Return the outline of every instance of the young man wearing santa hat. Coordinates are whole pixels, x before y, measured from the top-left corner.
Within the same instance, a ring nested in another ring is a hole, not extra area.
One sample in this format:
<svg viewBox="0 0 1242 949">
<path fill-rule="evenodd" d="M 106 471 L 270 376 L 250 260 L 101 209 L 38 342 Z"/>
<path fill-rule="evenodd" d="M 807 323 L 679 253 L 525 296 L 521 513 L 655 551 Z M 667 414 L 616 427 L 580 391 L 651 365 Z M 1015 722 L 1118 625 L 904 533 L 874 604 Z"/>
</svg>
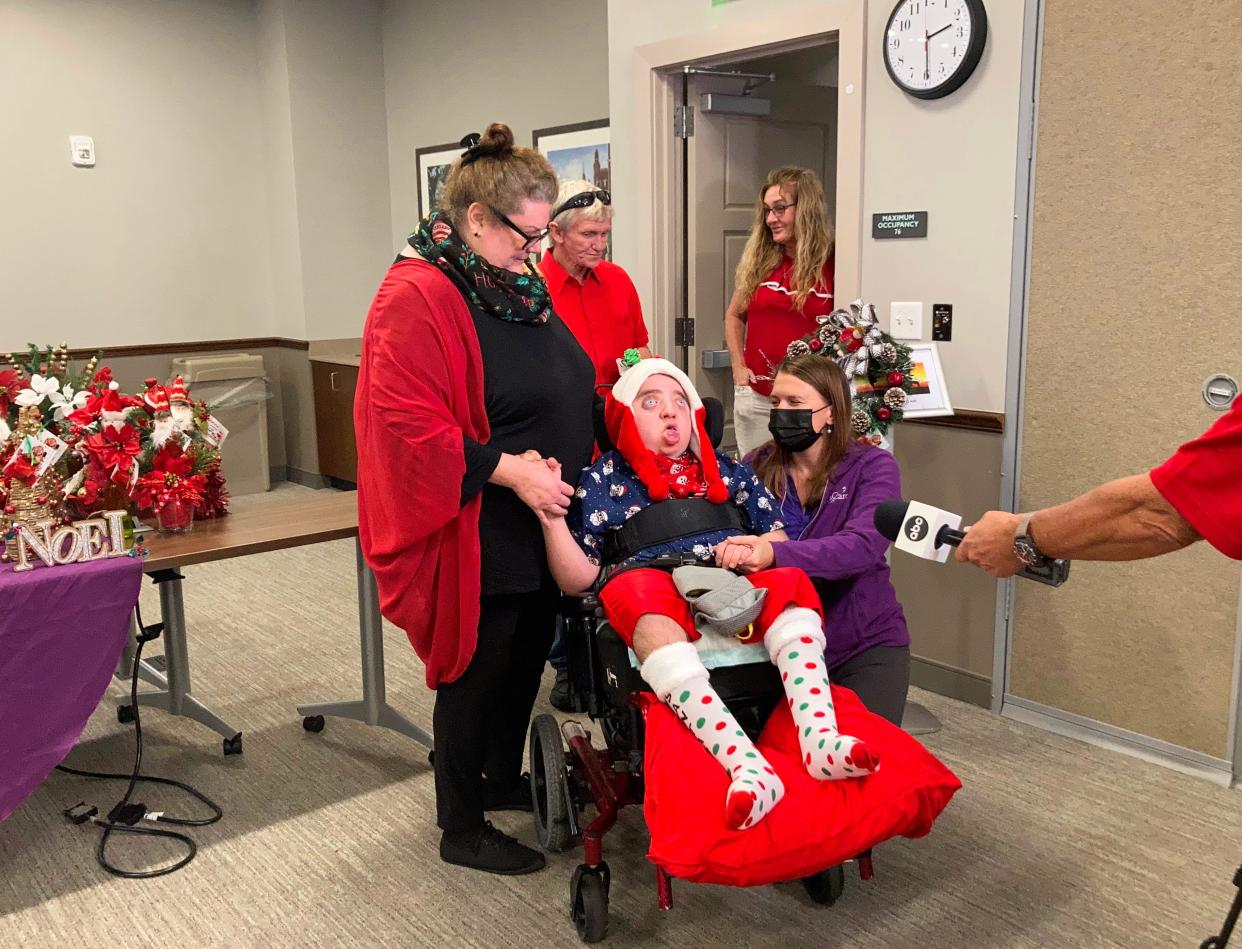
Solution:
<svg viewBox="0 0 1242 949">
<path fill-rule="evenodd" d="M 783 541 L 777 503 L 749 467 L 714 451 L 706 434 L 704 406 L 687 376 L 665 358 L 632 360 L 606 400 L 606 423 L 616 449 L 603 454 L 583 473 L 567 518 L 541 517 L 550 567 L 560 587 L 569 594 L 581 594 L 598 582 L 610 533 L 618 530 L 635 514 L 665 499 L 703 498 L 716 505 L 733 504 L 744 511 L 751 533 Z M 736 830 L 753 826 L 780 802 L 785 787 L 717 695 L 693 643 L 700 638 L 689 603 L 681 596 L 668 570 L 643 564 L 672 556 L 730 566 L 724 548 L 718 556 L 714 546 L 741 529 L 712 529 L 651 544 L 611 565 L 599 596 L 610 624 L 638 655 L 641 676 L 727 771 L 731 779 L 726 801 L 726 822 Z M 777 568 L 749 574 L 745 579 L 764 594 L 758 615 L 744 639 L 763 642 L 782 677 L 808 772 L 822 781 L 865 775 L 878 768 L 878 761 L 860 740 L 838 733 L 824 660 L 825 641 L 818 595 L 806 574 L 794 568 Z"/>
</svg>

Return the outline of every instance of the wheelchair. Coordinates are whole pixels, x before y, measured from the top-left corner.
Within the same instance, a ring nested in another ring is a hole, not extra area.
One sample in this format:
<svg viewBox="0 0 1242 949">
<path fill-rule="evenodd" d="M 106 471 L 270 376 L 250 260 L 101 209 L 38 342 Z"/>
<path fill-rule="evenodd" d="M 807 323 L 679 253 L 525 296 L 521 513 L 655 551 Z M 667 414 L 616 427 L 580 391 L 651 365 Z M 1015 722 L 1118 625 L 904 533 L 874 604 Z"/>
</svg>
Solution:
<svg viewBox="0 0 1242 949">
<path fill-rule="evenodd" d="M 540 846 L 551 852 L 562 852 L 581 839 L 585 861 L 576 868 L 570 882 L 570 916 L 582 941 L 594 944 L 606 935 L 611 875 L 603 854 L 603 838 L 615 824 L 622 807 L 642 803 L 644 788 L 644 730 L 647 711 L 657 699 L 638 673 L 636 657 L 606 621 L 596 596 L 562 598 L 561 612 L 568 655 L 570 698 L 576 712 L 587 714 L 603 732 L 604 748 L 594 747 L 591 735 L 579 721 L 560 722 L 551 714 L 536 715 L 531 724 L 529 754 L 534 823 Z M 757 738 L 767 718 L 783 694 L 779 676 L 762 644 L 738 644 L 700 652 L 715 689 L 753 740 Z M 801 881 L 813 902 L 830 906 L 842 895 L 845 866 L 837 864 Z M 723 407 L 717 399 L 704 398 L 708 434 L 715 448 L 723 434 Z M 672 877 L 657 865 L 655 875 L 659 909 L 672 909 Z M 602 423 L 602 404 L 597 403 L 595 429 L 601 452 L 612 447 Z M 855 858 L 861 879 L 874 877 L 869 851 Z M 593 808 L 596 817 L 586 822 L 586 809 Z"/>
</svg>

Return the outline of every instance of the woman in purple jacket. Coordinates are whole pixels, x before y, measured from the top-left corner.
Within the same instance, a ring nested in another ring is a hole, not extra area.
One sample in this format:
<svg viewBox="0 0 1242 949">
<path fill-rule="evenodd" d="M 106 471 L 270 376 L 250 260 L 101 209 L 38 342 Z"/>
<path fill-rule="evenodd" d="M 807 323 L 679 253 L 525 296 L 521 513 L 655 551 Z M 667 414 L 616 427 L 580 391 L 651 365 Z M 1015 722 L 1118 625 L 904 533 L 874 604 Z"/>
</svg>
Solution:
<svg viewBox="0 0 1242 949">
<path fill-rule="evenodd" d="M 789 541 L 769 542 L 753 536 L 728 538 L 724 545 L 749 547 L 749 555 L 739 567 L 744 573 L 776 566 L 800 567 L 811 577 L 820 594 L 825 617 L 826 657 L 832 682 L 851 688 L 871 711 L 900 726 L 903 716 L 910 670 L 909 636 L 903 610 L 895 595 L 885 554 L 889 543 L 873 526 L 873 511 L 881 501 L 901 497 L 898 465 L 886 450 L 857 442 L 851 435 L 851 393 L 843 371 L 830 359 L 812 354 L 786 359 L 778 368 L 771 395 L 773 409 L 769 425 L 773 439 L 746 458 L 779 502 Z"/>
</svg>

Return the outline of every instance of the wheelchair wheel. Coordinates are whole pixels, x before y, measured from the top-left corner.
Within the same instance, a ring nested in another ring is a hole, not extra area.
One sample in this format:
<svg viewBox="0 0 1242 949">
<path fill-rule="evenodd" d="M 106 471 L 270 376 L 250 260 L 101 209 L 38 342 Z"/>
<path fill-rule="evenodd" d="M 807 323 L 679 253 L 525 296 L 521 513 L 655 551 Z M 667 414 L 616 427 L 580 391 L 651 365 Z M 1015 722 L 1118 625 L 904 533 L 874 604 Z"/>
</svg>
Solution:
<svg viewBox="0 0 1242 949">
<path fill-rule="evenodd" d="M 842 895 L 844 887 L 844 868 L 842 864 L 829 868 L 819 873 L 803 878 L 802 883 L 809 897 L 816 903 L 827 906 L 833 905 Z"/>
<path fill-rule="evenodd" d="M 570 892 L 571 900 L 571 917 L 581 940 L 586 943 L 597 943 L 604 939 L 607 930 L 610 874 L 607 863 L 603 863 L 593 868 L 583 863 L 576 869 L 571 880 Z"/>
<path fill-rule="evenodd" d="M 533 803 L 533 814 L 538 841 L 543 848 L 551 852 L 562 852 L 569 846 L 573 838 L 570 819 L 566 759 L 559 726 L 555 718 L 547 713 L 535 717 L 531 725 L 529 766 Z"/>
</svg>

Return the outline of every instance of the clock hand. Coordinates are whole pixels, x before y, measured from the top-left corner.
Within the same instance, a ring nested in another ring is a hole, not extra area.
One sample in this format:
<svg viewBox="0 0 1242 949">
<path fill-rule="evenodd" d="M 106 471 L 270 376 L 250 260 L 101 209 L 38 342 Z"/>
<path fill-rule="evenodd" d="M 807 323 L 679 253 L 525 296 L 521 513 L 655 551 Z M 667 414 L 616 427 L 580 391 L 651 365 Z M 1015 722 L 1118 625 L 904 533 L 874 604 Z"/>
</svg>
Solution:
<svg viewBox="0 0 1242 949">
<path fill-rule="evenodd" d="M 951 28 L 953 24 L 952 23 L 944 25 L 945 26 L 927 36 L 928 40 Z"/>
</svg>

